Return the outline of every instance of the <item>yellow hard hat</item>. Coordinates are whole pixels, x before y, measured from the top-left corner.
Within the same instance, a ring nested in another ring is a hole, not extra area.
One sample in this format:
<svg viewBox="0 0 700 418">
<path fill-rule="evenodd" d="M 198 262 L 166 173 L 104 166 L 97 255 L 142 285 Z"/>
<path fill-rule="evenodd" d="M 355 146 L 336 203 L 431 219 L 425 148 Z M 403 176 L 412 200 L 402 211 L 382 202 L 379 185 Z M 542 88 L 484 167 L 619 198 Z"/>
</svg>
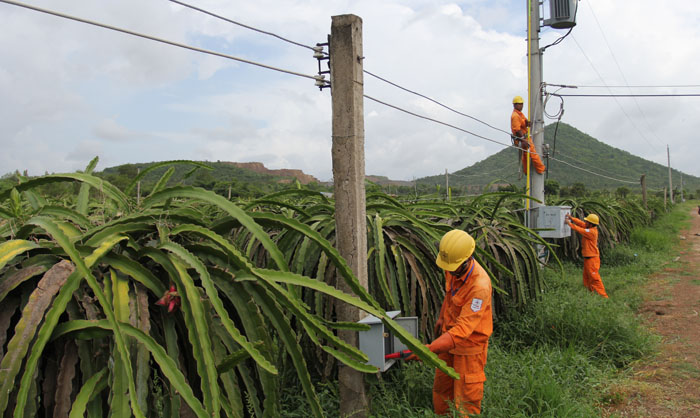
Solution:
<svg viewBox="0 0 700 418">
<path fill-rule="evenodd" d="M 513 99 L 513 104 L 523 104 L 524 102 L 522 97 L 520 96 L 515 96 Z"/>
<path fill-rule="evenodd" d="M 584 218 L 584 220 L 596 225 L 600 224 L 599 223 L 599 217 L 595 214 L 590 214 Z"/>
<path fill-rule="evenodd" d="M 469 258 L 473 254 L 475 247 L 475 240 L 469 234 L 464 231 L 455 229 L 446 233 L 441 239 L 439 247 L 439 253 L 436 259 L 437 266 L 444 270 L 451 272 L 457 270 L 463 262 Z"/>
</svg>

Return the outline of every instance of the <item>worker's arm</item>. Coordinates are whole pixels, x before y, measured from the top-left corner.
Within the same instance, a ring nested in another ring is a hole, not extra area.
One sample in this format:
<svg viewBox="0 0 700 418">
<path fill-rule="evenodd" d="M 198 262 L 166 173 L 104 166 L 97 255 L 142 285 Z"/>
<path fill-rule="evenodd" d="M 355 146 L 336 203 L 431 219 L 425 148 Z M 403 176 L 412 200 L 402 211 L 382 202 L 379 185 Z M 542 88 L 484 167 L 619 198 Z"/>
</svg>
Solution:
<svg viewBox="0 0 700 418">
<path fill-rule="evenodd" d="M 521 120 L 517 114 L 514 111 L 511 116 L 511 130 L 514 136 L 521 138 L 524 138 L 527 134 L 526 130 L 526 126 L 522 126 Z"/>
<path fill-rule="evenodd" d="M 570 228 L 585 237 L 592 239 L 596 239 L 597 237 L 595 231 L 594 232 L 592 228 L 587 228 L 569 223 Z"/>
<path fill-rule="evenodd" d="M 584 221 L 574 217 L 569 217 L 570 221 L 580 227 L 585 227 L 586 223 Z"/>
</svg>

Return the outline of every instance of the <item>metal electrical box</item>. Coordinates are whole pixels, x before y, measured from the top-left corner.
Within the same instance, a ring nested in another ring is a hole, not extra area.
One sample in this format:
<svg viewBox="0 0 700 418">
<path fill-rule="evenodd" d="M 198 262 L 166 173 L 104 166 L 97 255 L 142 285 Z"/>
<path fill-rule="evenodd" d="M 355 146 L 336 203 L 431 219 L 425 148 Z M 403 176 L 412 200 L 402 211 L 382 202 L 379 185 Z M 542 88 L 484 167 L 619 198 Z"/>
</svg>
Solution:
<svg viewBox="0 0 700 418">
<path fill-rule="evenodd" d="M 545 20 L 544 21 L 544 26 L 549 26 L 556 29 L 568 29 L 574 27 L 576 23 L 575 19 L 578 0 L 549 0 L 550 10 L 550 18 Z"/>
<path fill-rule="evenodd" d="M 385 355 L 408 349 L 393 333 L 391 330 L 385 329 L 383 322 L 378 318 L 369 314 L 368 316 L 357 322 L 371 326 L 369 331 L 359 331 L 359 349 L 369 357 L 368 364 L 378 367 L 381 372 L 388 370 L 397 360 L 393 359 L 385 360 Z M 397 317 L 401 311 L 388 311 L 387 315 L 410 333 L 413 337 L 417 338 L 418 332 L 418 317 Z"/>
<path fill-rule="evenodd" d="M 532 220 L 535 229 L 550 229 L 552 230 L 538 231 L 539 235 L 543 238 L 563 238 L 571 236 L 571 229 L 565 222 L 565 215 L 570 213 L 572 207 L 566 206 L 540 206 L 532 209 Z"/>
</svg>

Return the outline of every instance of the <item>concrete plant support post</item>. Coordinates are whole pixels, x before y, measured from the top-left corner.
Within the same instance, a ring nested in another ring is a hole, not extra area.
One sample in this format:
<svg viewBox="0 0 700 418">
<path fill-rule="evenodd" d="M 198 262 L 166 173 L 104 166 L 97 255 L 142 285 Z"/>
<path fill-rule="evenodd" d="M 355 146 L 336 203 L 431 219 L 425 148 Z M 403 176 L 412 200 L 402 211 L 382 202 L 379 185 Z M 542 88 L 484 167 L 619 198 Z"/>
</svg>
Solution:
<svg viewBox="0 0 700 418">
<path fill-rule="evenodd" d="M 329 50 L 330 56 L 332 107 L 332 153 L 336 230 L 336 246 L 364 288 L 368 288 L 366 211 L 364 182 L 365 173 L 363 98 L 363 80 L 362 21 L 360 17 L 353 15 L 332 16 L 331 36 Z M 341 364 L 339 370 L 340 417 L 365 418 L 370 414 L 363 373 Z M 339 321 L 357 322 L 365 315 L 363 311 L 341 302 L 337 302 L 336 309 Z M 356 347 L 359 343 L 356 331 L 338 331 L 339 335 L 343 340 Z M 340 277 L 337 285 L 340 290 L 351 293 L 349 288 Z"/>
</svg>

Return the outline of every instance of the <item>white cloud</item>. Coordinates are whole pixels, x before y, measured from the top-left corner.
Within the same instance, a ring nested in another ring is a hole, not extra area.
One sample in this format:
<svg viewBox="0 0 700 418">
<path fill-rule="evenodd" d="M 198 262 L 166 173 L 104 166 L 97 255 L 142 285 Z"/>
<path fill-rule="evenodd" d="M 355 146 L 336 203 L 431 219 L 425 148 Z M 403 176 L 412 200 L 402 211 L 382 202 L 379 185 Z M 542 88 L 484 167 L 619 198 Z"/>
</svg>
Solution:
<svg viewBox="0 0 700 418">
<path fill-rule="evenodd" d="M 0 161 L 4 172 L 27 168 L 34 174 L 82 169 L 96 152 L 102 154 L 100 168 L 115 164 L 176 158 L 264 162 L 270 168 L 299 168 L 324 180 L 331 178 L 331 103 L 329 90 L 318 91 L 309 80 L 185 50 L 2 4 L 3 35 L 0 39 L 0 145 L 4 149 Z M 507 131 L 512 95 L 527 96 L 526 23 L 524 4 L 514 0 L 431 1 L 425 0 L 352 1 L 266 0 L 233 3 L 220 0 L 193 1 L 194 5 L 309 45 L 327 40 L 332 15 L 355 13 L 363 18 L 365 69 Z M 632 9 L 623 2 L 581 1 L 577 26 L 562 43 L 546 50 L 543 60 L 545 82 L 584 85 L 699 84 L 694 71 L 700 58 L 699 4 L 683 0 L 661 8 L 656 1 L 639 0 Z M 311 75 L 318 70 L 310 51 L 167 2 L 109 2 L 32 0 L 31 4 Z M 673 165 L 691 174 L 700 175 L 693 143 L 700 128 L 698 98 L 597 99 L 566 97 L 563 121 L 609 144 L 664 164 L 666 143 L 671 147 Z M 402 180 L 460 170 L 500 150 L 502 146 L 453 129 L 365 100 L 366 172 Z M 364 75 L 365 94 L 503 143 L 509 143 L 509 136 Z M 549 44 L 565 32 L 543 29 L 541 45 Z M 570 93 L 609 92 L 605 90 L 578 89 Z M 662 90 L 687 93 L 688 87 Z M 604 30 L 604 38 L 591 10 Z"/>
</svg>

